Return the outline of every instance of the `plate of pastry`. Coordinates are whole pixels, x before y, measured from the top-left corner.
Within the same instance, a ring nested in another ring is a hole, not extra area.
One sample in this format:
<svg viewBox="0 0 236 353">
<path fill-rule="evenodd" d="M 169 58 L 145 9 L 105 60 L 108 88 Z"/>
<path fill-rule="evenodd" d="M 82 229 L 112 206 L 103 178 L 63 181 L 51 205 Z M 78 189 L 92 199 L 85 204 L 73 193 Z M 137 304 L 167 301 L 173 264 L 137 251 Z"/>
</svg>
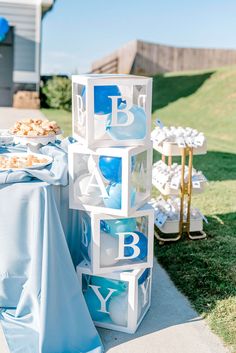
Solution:
<svg viewBox="0 0 236 353">
<path fill-rule="evenodd" d="M 48 165 L 52 163 L 53 159 L 52 157 L 45 155 L 41 154 L 27 153 L 23 152 L 21 153 L 6 153 L 0 154 L 0 171 L 4 171 L 11 170 L 15 171 L 18 170 L 37 169 L 41 169 Z"/>
<path fill-rule="evenodd" d="M 14 137 L 14 142 L 17 143 L 26 144 L 31 143 L 47 145 L 50 142 L 55 142 L 57 136 L 62 134 L 62 131 L 58 124 L 54 121 L 50 121 L 46 119 L 25 119 L 17 121 L 14 125 L 9 131 Z"/>
</svg>

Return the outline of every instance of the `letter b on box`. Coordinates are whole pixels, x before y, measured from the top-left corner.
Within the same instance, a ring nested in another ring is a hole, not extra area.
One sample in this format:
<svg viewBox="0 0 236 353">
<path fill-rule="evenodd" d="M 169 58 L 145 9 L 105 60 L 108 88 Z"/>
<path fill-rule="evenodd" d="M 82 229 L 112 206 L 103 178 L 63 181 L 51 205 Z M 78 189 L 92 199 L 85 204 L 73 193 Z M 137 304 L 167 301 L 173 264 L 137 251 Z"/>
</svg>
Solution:
<svg viewBox="0 0 236 353">
<path fill-rule="evenodd" d="M 72 76 L 72 105 L 73 127 L 73 136 L 86 147 L 128 146 L 143 145 L 150 142 L 151 124 L 151 107 L 152 85 L 152 79 L 140 76 L 124 75 L 90 75 L 78 75 Z"/>
<path fill-rule="evenodd" d="M 93 274 L 97 274 L 106 273 L 114 271 L 131 270 L 137 268 L 153 267 L 153 233 L 154 211 L 150 206 L 147 205 L 133 213 L 132 217 L 115 217 L 98 213 L 88 213 L 85 211 L 80 211 L 80 227 L 79 231 L 80 237 L 80 245 L 81 253 L 88 267 Z"/>
</svg>

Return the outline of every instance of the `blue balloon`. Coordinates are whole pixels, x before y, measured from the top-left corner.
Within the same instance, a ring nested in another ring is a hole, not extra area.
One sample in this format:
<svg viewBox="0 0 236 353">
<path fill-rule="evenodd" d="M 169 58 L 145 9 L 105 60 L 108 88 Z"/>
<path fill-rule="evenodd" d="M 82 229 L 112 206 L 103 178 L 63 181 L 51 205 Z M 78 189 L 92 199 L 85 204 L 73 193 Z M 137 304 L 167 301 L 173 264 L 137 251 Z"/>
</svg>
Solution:
<svg viewBox="0 0 236 353">
<path fill-rule="evenodd" d="M 138 281 L 138 285 L 140 285 L 145 282 L 148 277 L 149 277 L 150 273 L 150 269 L 148 267 L 147 270 L 146 268 L 140 277 L 139 277 Z"/>
<path fill-rule="evenodd" d="M 91 287 L 90 286 L 84 294 L 84 297 L 89 310 L 91 316 L 93 321 L 96 321 L 101 322 L 105 321 L 109 318 L 109 314 L 101 312 L 99 310 L 101 306 L 100 300 L 98 298 Z M 110 299 L 109 297 L 108 301 L 108 303 Z"/>
<path fill-rule="evenodd" d="M 122 158 L 120 157 L 100 156 L 99 159 L 99 167 L 101 171 L 104 178 L 111 182 L 116 183 L 120 183 L 122 179 Z"/>
<path fill-rule="evenodd" d="M 116 183 L 118 184 L 112 184 L 108 185 L 107 189 L 108 197 L 104 198 L 103 199 L 105 206 L 109 208 L 120 209 L 122 208 L 122 187 L 121 183 Z M 135 203 L 136 195 L 136 191 L 134 187 L 131 190 L 131 207 L 134 207 Z"/>
<path fill-rule="evenodd" d="M 136 230 L 137 226 L 136 218 L 123 218 L 125 219 L 104 220 L 100 222 L 100 226 L 102 230 L 114 236 L 117 236 L 117 233 L 122 232 L 133 232 Z"/>
<path fill-rule="evenodd" d="M 99 167 L 101 171 L 104 178 L 113 183 L 120 183 L 122 180 L 122 159 L 121 157 L 101 156 L 99 158 Z M 131 159 L 131 172 L 133 172 L 135 168 L 136 158 L 136 156 L 132 156 Z"/>
<path fill-rule="evenodd" d="M 103 277 L 95 276 L 91 276 L 90 283 L 93 285 L 100 286 L 101 288 L 101 293 L 108 291 L 107 290 L 107 288 L 109 288 L 117 290 L 118 291 L 113 293 L 116 295 L 120 295 L 119 294 L 126 291 L 128 287 L 128 286 L 127 282 L 118 280 L 111 279 Z M 103 293 L 105 294 L 107 293 Z"/>
<path fill-rule="evenodd" d="M 119 86 L 112 85 L 109 85 L 105 86 L 94 86 L 94 113 L 98 115 L 102 115 L 109 114 L 112 112 L 112 102 L 111 98 L 108 97 L 111 96 L 121 96 L 121 93 L 118 87 Z M 82 90 L 82 93 L 81 93 L 84 105 L 86 104 L 86 89 L 85 86 Z M 118 107 L 124 102 L 121 97 L 118 100 Z"/>
<path fill-rule="evenodd" d="M 107 121 L 107 127 L 106 129 L 109 134 L 113 139 L 118 140 L 140 139 L 144 139 L 146 135 L 147 127 L 147 120 L 145 112 L 142 108 L 135 105 L 129 111 L 133 113 L 134 118 L 133 122 L 129 125 L 125 126 L 112 126 L 112 114 L 109 115 Z M 124 112 L 118 112 L 118 116 L 117 119 L 119 124 L 125 124 L 127 120 L 127 114 Z"/>
<path fill-rule="evenodd" d="M 147 247 L 148 243 L 147 238 L 144 234 L 138 231 L 133 232 L 136 233 L 139 237 L 139 241 L 136 245 L 138 246 L 140 250 L 140 255 L 139 253 L 138 259 L 142 260 L 146 258 L 147 256 Z M 132 256 L 134 251 L 132 247 L 128 247 L 126 246 L 124 250 L 124 256 L 127 257 Z M 125 245 L 132 244 L 133 240 L 133 236 L 131 235 L 127 235 L 125 238 Z"/>
<path fill-rule="evenodd" d="M 109 307 L 109 303 L 112 298 L 121 294 L 127 291 L 128 286 L 127 282 L 123 281 L 110 279 L 102 277 L 96 276 L 87 276 L 86 280 L 87 280 L 86 286 L 82 286 L 85 287 L 84 296 L 91 316 L 93 320 L 101 322 L 105 321 L 109 319 L 109 314 L 103 313 L 99 311 L 101 307 L 100 301 L 94 291 L 88 284 L 99 286 L 99 291 L 103 297 L 106 297 L 109 292 L 108 288 L 117 290 L 115 293 L 114 291 L 108 300 L 106 305 Z"/>
<path fill-rule="evenodd" d="M 9 30 L 9 26 L 8 22 L 5 18 L 1 17 L 0 18 L 0 41 L 4 40 Z"/>
</svg>

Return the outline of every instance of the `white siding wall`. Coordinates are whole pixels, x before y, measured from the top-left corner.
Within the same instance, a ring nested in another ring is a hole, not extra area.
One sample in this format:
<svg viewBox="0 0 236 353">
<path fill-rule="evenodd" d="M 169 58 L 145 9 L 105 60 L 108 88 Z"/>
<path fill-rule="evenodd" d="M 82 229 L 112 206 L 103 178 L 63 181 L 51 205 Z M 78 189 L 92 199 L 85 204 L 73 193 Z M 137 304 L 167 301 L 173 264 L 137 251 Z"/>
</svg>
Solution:
<svg viewBox="0 0 236 353">
<path fill-rule="evenodd" d="M 0 0 L 0 15 L 6 18 L 9 22 L 11 26 L 14 26 L 14 71 L 13 76 L 14 82 L 37 83 L 39 82 L 40 49 L 41 14 L 41 6 L 36 0 L 34 4 L 31 0 L 31 4 L 26 4 L 23 0 L 21 4 L 19 1 L 14 2 L 10 1 L 6 2 Z"/>
</svg>

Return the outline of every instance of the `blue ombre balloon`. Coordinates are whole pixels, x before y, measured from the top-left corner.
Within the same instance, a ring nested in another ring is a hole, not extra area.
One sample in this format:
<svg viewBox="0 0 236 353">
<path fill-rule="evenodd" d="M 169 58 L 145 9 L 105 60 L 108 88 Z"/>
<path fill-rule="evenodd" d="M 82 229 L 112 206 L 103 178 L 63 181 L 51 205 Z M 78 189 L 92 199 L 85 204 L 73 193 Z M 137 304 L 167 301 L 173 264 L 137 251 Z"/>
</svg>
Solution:
<svg viewBox="0 0 236 353">
<path fill-rule="evenodd" d="M 106 129 L 109 134 L 113 139 L 118 140 L 140 139 L 144 139 L 146 135 L 147 125 L 147 120 L 145 112 L 142 108 L 135 105 L 130 109 L 131 114 L 132 112 L 134 116 L 134 118 L 133 122 L 129 125 L 125 126 L 112 126 L 112 114 L 109 115 L 107 121 L 107 127 Z M 121 111 L 122 112 L 118 112 L 118 116 L 117 118 L 118 124 L 125 124 L 127 120 L 127 115 L 126 113 Z"/>
<path fill-rule="evenodd" d="M 97 321 L 101 322 L 104 321 L 109 318 L 109 314 L 105 313 L 99 311 L 101 307 L 101 305 L 100 301 L 94 291 L 90 286 L 84 294 L 84 297 L 89 310 L 91 316 L 93 320 L 93 321 Z M 104 294 L 105 296 L 106 294 L 107 296 L 108 292 Z"/>
<path fill-rule="evenodd" d="M 107 188 L 108 197 L 104 198 L 103 199 L 105 206 L 109 208 L 120 209 L 122 208 L 122 184 L 120 183 L 116 183 L 118 184 L 110 184 Z M 131 190 L 131 207 L 134 207 L 135 203 L 136 195 L 136 191 L 134 187 Z"/>
<path fill-rule="evenodd" d="M 122 179 L 122 158 L 120 157 L 100 156 L 99 159 L 99 167 L 101 171 L 104 178 L 113 183 L 120 183 Z"/>
<path fill-rule="evenodd" d="M 147 247 L 148 243 L 147 238 L 144 234 L 138 231 L 133 232 L 136 233 L 139 237 L 139 242 L 135 245 L 139 247 L 140 251 L 140 253 L 138 257 L 137 258 L 141 260 L 144 260 L 147 256 Z M 132 247 L 130 247 L 126 246 L 124 250 L 124 256 L 126 257 L 128 257 L 132 256 L 134 251 Z M 132 244 L 133 240 L 133 236 L 131 235 L 127 235 L 125 238 L 125 244 L 128 245 L 128 244 Z"/>
<path fill-rule="evenodd" d="M 115 280 L 97 276 L 92 276 L 88 279 L 88 283 L 86 285 L 86 291 L 84 292 L 84 296 L 91 316 L 93 320 L 101 322 L 105 321 L 109 319 L 109 314 L 104 313 L 99 311 L 101 307 L 101 303 L 93 289 L 90 285 L 99 286 L 99 291 L 104 298 L 106 297 L 109 292 L 109 289 L 113 289 L 115 290 L 110 297 L 106 304 L 108 308 L 109 303 L 113 297 L 118 296 L 122 293 L 126 292 L 128 287 L 127 283 L 124 281 Z"/>
<path fill-rule="evenodd" d="M 127 290 L 128 287 L 127 282 L 122 281 L 118 280 L 115 280 L 103 277 L 95 276 L 91 276 L 90 284 L 95 285 L 101 287 L 101 294 L 107 295 L 107 288 L 115 289 L 118 292 L 114 292 L 114 295 L 118 295 L 123 292 Z"/>
<path fill-rule="evenodd" d="M 105 232 L 107 232 L 114 236 L 117 236 L 117 233 L 124 232 L 133 232 L 136 230 L 137 224 L 136 219 L 134 218 L 127 218 L 123 219 L 119 219 L 111 220 L 101 221 L 101 226 L 103 231 L 105 228 Z"/>
</svg>

